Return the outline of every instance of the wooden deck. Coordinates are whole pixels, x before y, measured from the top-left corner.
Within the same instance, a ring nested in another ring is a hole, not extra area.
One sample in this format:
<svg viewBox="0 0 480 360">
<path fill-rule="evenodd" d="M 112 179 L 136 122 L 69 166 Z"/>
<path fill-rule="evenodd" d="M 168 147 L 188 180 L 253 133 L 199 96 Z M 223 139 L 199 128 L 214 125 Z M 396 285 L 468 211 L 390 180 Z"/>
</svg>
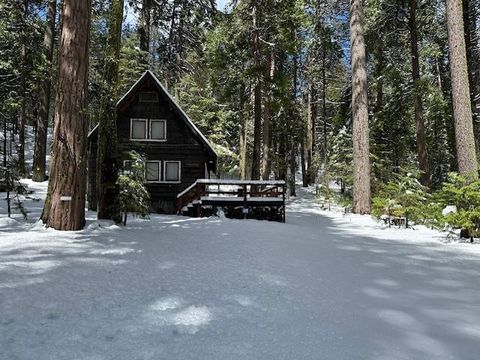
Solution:
<svg viewBox="0 0 480 360">
<path fill-rule="evenodd" d="M 221 210 L 228 218 L 267 220 L 285 222 L 285 181 L 279 181 L 231 180 L 222 180 L 200 179 L 177 196 L 177 214 L 197 217 L 208 216 L 216 214 Z"/>
</svg>

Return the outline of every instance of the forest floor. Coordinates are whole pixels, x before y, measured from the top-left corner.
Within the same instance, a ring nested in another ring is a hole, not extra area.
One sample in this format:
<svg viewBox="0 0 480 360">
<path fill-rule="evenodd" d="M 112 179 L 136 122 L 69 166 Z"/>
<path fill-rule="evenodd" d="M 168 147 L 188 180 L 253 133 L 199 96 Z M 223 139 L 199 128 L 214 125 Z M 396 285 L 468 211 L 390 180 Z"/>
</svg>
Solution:
<svg viewBox="0 0 480 360">
<path fill-rule="evenodd" d="M 478 359 L 480 352 L 480 246 L 447 241 L 444 234 L 426 229 L 386 229 L 369 217 L 322 211 L 309 190 L 300 190 L 299 197 L 288 203 L 287 224 L 249 220 L 245 221 L 214 218 L 202 219 L 154 215 L 148 220 L 131 220 L 126 228 L 94 221 L 95 214 L 89 212 L 87 229 L 77 232 L 58 232 L 35 223 L 44 201 L 25 200 L 30 219 L 24 223 L 18 213 L 13 220 L 5 217 L 5 201 L 0 201 L 0 359 L 80 359 L 84 360 L 121 359 L 273 359 Z M 32 197 L 45 198 L 46 183 L 38 185 L 28 182 L 29 187 L 37 192 Z"/>
</svg>

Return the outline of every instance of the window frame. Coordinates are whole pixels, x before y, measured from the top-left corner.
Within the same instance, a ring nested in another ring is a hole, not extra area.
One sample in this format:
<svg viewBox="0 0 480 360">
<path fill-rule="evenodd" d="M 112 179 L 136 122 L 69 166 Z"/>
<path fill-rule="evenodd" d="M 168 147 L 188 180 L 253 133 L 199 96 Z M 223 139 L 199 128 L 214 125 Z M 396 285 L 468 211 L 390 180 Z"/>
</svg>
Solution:
<svg viewBox="0 0 480 360">
<path fill-rule="evenodd" d="M 166 183 L 181 183 L 182 181 L 182 162 L 177 160 L 167 160 L 163 161 L 163 182 Z M 167 163 L 177 163 L 178 165 L 178 180 L 166 180 L 166 175 Z"/>
<path fill-rule="evenodd" d="M 130 121 L 130 140 L 135 141 L 148 141 L 149 135 L 148 130 L 149 119 L 143 118 L 131 118 Z M 133 123 L 136 122 L 140 122 L 140 121 L 144 123 L 145 125 L 145 137 L 143 138 L 133 138 Z"/>
<path fill-rule="evenodd" d="M 167 120 L 165 119 L 158 119 L 138 118 L 131 118 L 130 121 L 130 141 L 143 142 L 167 142 Z M 151 123 L 152 121 L 157 122 L 164 122 L 164 139 L 152 139 L 151 136 Z M 146 126 L 146 137 L 142 139 L 143 138 L 132 138 L 133 132 L 133 122 L 135 121 L 141 121 L 145 122 Z"/>
<path fill-rule="evenodd" d="M 158 160 L 146 160 L 145 163 L 145 183 L 161 183 L 162 181 L 162 174 L 163 166 L 162 161 Z M 147 175 L 147 164 L 149 163 L 158 163 L 158 180 L 148 180 Z"/>
<path fill-rule="evenodd" d="M 148 140 L 152 141 L 163 142 L 167 141 L 167 121 L 164 119 L 148 119 L 149 133 L 149 135 Z M 152 123 L 155 123 L 153 122 L 162 123 L 163 123 L 164 137 L 161 139 L 152 138 Z"/>
</svg>

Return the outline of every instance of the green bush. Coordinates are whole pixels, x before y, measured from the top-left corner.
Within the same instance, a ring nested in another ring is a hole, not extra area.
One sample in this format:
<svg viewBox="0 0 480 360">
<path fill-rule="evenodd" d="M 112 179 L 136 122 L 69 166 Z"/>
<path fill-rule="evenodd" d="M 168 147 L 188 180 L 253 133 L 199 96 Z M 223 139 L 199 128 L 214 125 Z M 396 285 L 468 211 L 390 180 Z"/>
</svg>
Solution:
<svg viewBox="0 0 480 360">
<path fill-rule="evenodd" d="M 383 216 L 394 217 L 405 217 L 406 225 L 408 227 L 408 221 L 412 221 L 416 223 L 425 223 L 427 219 L 425 210 L 429 197 L 427 190 L 418 180 L 419 175 L 416 171 L 403 174 L 394 174 L 395 180 L 389 182 L 381 187 L 377 195 L 372 200 L 372 214 L 379 218 Z"/>
<path fill-rule="evenodd" d="M 123 224 L 126 225 L 128 213 L 130 213 L 143 218 L 148 217 L 149 211 L 149 204 L 150 196 L 144 184 L 145 178 L 145 158 L 135 151 L 130 151 L 127 155 L 128 159 L 126 162 L 126 166 L 120 172 L 116 182 L 119 191 L 117 199 L 119 211 L 123 214 Z"/>
<path fill-rule="evenodd" d="M 434 194 L 434 202 L 433 206 L 436 207 L 436 213 L 433 217 L 437 219 L 438 225 L 447 224 L 453 228 L 462 230 L 462 236 L 471 238 L 480 236 L 480 181 L 470 182 L 463 177 L 455 173 L 450 173 L 447 180 L 439 191 Z M 451 211 L 442 215 L 442 210 L 448 206 L 455 207 L 455 211 Z"/>
</svg>

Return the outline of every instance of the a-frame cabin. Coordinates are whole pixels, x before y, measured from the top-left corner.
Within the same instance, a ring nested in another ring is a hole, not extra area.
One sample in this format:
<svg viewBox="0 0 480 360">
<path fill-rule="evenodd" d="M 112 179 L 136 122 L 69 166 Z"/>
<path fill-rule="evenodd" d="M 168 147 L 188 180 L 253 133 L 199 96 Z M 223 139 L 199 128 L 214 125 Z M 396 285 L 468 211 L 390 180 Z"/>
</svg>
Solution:
<svg viewBox="0 0 480 360">
<path fill-rule="evenodd" d="M 119 159 L 122 164 L 127 151 L 134 150 L 145 155 L 147 160 L 146 167 L 146 185 L 151 197 L 151 210 L 160 213 L 175 213 L 177 195 L 194 183 L 198 179 L 208 179 L 216 170 L 217 155 L 208 141 L 187 115 L 180 107 L 151 71 L 146 71 L 122 98 L 117 102 L 117 132 Z M 89 134 L 89 152 L 88 201 L 90 209 L 95 210 L 97 205 L 96 185 L 97 142 L 98 125 Z"/>
</svg>

